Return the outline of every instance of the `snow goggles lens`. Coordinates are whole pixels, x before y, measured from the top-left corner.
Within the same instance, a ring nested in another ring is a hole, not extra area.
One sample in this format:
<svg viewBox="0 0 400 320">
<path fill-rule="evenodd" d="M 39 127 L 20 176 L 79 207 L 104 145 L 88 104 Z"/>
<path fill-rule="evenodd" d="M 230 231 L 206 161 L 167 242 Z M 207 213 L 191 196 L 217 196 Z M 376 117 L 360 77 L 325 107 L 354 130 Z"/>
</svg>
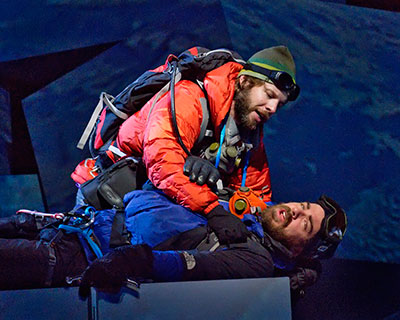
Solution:
<svg viewBox="0 0 400 320">
<path fill-rule="evenodd" d="M 292 77 L 288 73 L 281 71 L 270 70 L 259 66 L 254 64 L 247 63 L 244 68 L 261 74 L 267 77 L 271 80 L 276 87 L 282 91 L 287 92 L 289 101 L 295 101 L 298 96 L 300 92 L 300 87 L 294 83 Z"/>
<path fill-rule="evenodd" d="M 339 244 L 342 240 L 347 228 L 347 217 L 345 211 L 333 200 L 323 195 L 316 202 L 323 208 L 325 215 L 321 225 L 321 229 L 310 243 L 306 247 L 302 254 L 308 257 L 322 259 L 326 259 L 333 256 Z"/>
<path fill-rule="evenodd" d="M 323 237 L 334 242 L 342 240 L 345 233 L 347 229 L 347 217 L 344 211 L 336 202 L 329 198 L 324 195 L 316 202 L 321 205 L 325 212 L 325 218 L 322 226 L 324 230 L 321 230 Z"/>
</svg>

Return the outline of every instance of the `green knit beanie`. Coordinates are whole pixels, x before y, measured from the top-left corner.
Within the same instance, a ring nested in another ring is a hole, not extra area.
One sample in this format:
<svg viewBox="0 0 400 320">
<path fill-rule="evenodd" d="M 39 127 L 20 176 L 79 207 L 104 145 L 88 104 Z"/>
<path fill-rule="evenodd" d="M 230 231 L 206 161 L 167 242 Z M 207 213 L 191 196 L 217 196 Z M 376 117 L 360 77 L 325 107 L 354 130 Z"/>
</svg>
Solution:
<svg viewBox="0 0 400 320">
<path fill-rule="evenodd" d="M 289 74 L 292 78 L 295 84 L 295 65 L 294 60 L 292 56 L 287 47 L 283 46 L 274 46 L 276 47 L 267 48 L 260 51 L 254 54 L 246 63 L 252 64 L 271 70 L 279 71 L 283 71 Z M 246 70 L 245 68 L 240 71 L 239 75 L 247 75 L 255 77 L 268 82 L 268 77 L 260 73 L 250 70 Z"/>
</svg>

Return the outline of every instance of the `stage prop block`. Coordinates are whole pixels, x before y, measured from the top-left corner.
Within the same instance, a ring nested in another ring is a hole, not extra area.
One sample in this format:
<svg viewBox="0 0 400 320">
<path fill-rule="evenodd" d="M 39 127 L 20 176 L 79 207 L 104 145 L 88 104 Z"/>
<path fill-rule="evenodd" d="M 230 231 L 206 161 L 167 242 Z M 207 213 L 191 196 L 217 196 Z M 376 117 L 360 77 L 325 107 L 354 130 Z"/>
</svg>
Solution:
<svg viewBox="0 0 400 320">
<path fill-rule="evenodd" d="M 138 293 L 125 288 L 120 296 L 112 296 L 99 293 L 92 295 L 93 299 L 86 302 L 79 300 L 77 288 L 63 288 L 8 291 L 0 291 L 0 311 L 3 319 L 101 319 L 179 319 L 192 320 L 257 319 L 267 319 L 282 320 L 291 319 L 291 312 L 289 282 L 288 278 L 271 278 L 267 279 L 252 279 L 162 283 L 142 284 Z"/>
<path fill-rule="evenodd" d="M 4 291 L 0 291 L 0 319 L 8 320 L 17 319 L 47 320 L 84 319 L 88 319 L 88 303 L 78 299 L 78 288 L 53 288 L 49 289 L 44 289 L 20 290 Z"/>
</svg>

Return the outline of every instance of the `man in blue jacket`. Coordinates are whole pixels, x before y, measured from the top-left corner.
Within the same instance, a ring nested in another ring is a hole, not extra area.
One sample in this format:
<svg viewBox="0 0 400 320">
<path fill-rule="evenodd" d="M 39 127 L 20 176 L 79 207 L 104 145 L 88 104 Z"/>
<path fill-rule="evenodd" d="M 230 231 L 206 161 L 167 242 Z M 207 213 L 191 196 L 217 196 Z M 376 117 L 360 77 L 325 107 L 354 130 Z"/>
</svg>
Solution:
<svg viewBox="0 0 400 320">
<path fill-rule="evenodd" d="M 122 246 L 108 252 L 103 258 L 95 260 L 83 273 L 80 294 L 86 296 L 91 285 L 105 291 L 117 292 L 127 278 L 142 279 L 151 279 L 157 281 L 177 281 L 269 277 L 286 275 L 291 277 L 291 288 L 297 290 L 314 283 L 320 271 L 318 259 L 331 257 L 344 235 L 347 226 L 346 213 L 334 200 L 322 195 L 315 203 L 305 202 L 293 202 L 269 206 L 258 215 L 246 214 L 242 220 L 248 231 L 247 242 L 221 246 L 215 233 L 207 227 L 205 218 L 199 215 L 194 219 L 192 215 L 188 215 L 185 208 L 174 204 L 162 193 L 151 191 L 135 191 L 127 196 L 126 225 L 132 236 L 130 240 L 133 245 Z M 163 231 L 172 233 L 170 238 L 165 237 Z"/>
<path fill-rule="evenodd" d="M 161 193 L 150 191 L 135 191 L 127 197 L 126 216 L 126 227 L 134 235 L 118 243 L 113 235 L 112 226 L 118 226 L 116 217 L 121 213 L 114 210 L 101 211 L 87 221 L 93 221 L 89 228 L 79 230 L 79 224 L 65 226 L 49 219 L 37 219 L 31 215 L 23 213 L 15 216 L 0 219 L 0 289 L 15 289 L 52 286 L 65 286 L 67 277 L 82 276 L 81 285 L 81 295 L 86 296 L 91 285 L 115 293 L 128 278 L 141 279 L 151 279 L 157 281 L 174 281 L 269 277 L 286 274 L 299 281 L 299 267 L 301 272 L 301 282 L 297 281 L 295 285 L 300 286 L 315 282 L 318 272 L 307 272 L 308 268 L 315 271 L 318 267 L 308 265 L 317 258 L 331 257 L 346 231 L 346 214 L 333 200 L 323 196 L 316 203 L 302 202 L 294 202 L 271 206 L 258 215 L 245 215 L 243 222 L 249 231 L 246 243 L 220 245 L 216 236 L 208 227 L 202 215 L 196 222 L 193 218 L 187 222 L 191 225 L 176 226 L 176 230 L 182 230 L 171 238 L 145 236 L 151 234 L 146 224 L 138 225 L 133 216 L 158 208 L 157 217 L 164 216 L 164 223 L 169 229 L 172 221 L 166 220 L 173 209 L 175 214 L 187 215 L 182 206 L 170 207 L 163 205 L 171 202 Z M 101 252 L 98 259 L 84 253 L 85 242 L 94 239 L 92 231 L 96 234 Z M 154 228 L 154 221 L 148 221 L 149 225 Z M 77 234 L 71 231 L 84 230 Z M 161 220 L 157 221 L 162 230 Z M 121 235 L 130 233 L 116 232 Z M 81 218 L 74 218 L 76 223 Z"/>
</svg>

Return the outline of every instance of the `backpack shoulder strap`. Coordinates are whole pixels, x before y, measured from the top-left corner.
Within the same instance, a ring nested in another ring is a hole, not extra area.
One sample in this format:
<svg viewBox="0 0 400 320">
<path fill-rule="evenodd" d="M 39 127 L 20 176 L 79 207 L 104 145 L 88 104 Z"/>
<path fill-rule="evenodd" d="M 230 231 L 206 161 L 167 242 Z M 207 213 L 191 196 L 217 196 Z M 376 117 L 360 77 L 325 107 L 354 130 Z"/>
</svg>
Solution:
<svg viewBox="0 0 400 320">
<path fill-rule="evenodd" d="M 195 145 L 200 145 L 204 138 L 207 137 L 213 137 L 212 124 L 210 120 L 210 113 L 208 99 L 207 93 L 203 86 L 203 82 L 197 81 L 205 96 L 204 98 L 200 98 L 201 108 L 202 106 L 202 119 L 201 128 L 199 136 L 196 141 Z"/>
<path fill-rule="evenodd" d="M 77 149 L 83 149 L 85 145 L 95 126 L 100 114 L 104 108 L 104 104 L 118 117 L 125 120 L 130 116 L 117 108 L 113 104 L 115 99 L 112 95 L 102 92 L 100 95 L 98 104 L 93 112 L 91 117 L 77 145 Z"/>
<path fill-rule="evenodd" d="M 206 134 L 208 125 L 210 119 L 209 118 L 210 116 L 209 111 L 208 102 L 207 98 L 200 98 L 200 101 L 202 109 L 203 116 L 202 118 L 201 129 L 200 134 L 196 142 L 197 143 L 201 143 L 201 142 Z"/>
</svg>

